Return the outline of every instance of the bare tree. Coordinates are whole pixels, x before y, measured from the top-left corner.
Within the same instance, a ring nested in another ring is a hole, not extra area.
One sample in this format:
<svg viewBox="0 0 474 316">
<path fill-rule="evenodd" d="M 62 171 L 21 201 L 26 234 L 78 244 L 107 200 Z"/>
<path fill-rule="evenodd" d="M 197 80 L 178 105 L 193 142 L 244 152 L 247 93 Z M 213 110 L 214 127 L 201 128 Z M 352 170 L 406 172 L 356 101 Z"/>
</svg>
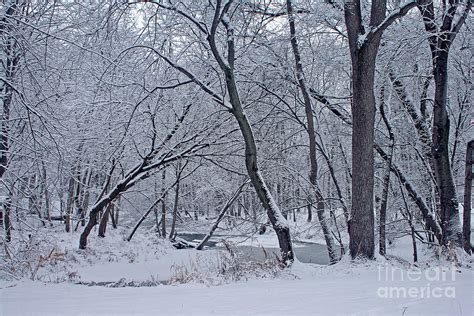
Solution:
<svg viewBox="0 0 474 316">
<path fill-rule="evenodd" d="M 448 74 L 449 52 L 453 42 L 465 21 L 472 7 L 472 1 L 450 1 L 442 5 L 441 19 L 439 23 L 434 8 L 433 0 L 421 0 L 418 6 L 422 16 L 425 28 L 429 35 L 428 41 L 431 52 L 433 73 L 435 84 L 435 94 L 433 112 L 432 145 L 431 149 L 433 158 L 434 173 L 438 190 L 440 202 L 440 214 L 443 232 L 443 245 L 451 245 L 462 247 L 462 233 L 459 220 L 459 212 L 456 192 L 449 156 L 449 144 L 450 124 L 447 110 L 448 96 Z"/>
<path fill-rule="evenodd" d="M 352 0 L 344 2 L 344 12 L 352 64 L 352 118 L 353 122 L 352 141 L 352 209 L 349 223 L 350 243 L 350 251 L 352 258 L 360 257 L 373 258 L 374 254 L 374 215 L 373 202 L 374 180 L 374 124 L 376 109 L 374 90 L 376 58 L 383 32 L 388 27 L 397 19 L 405 14 L 416 5 L 416 1 L 410 1 L 402 5 L 386 17 L 387 5 L 387 0 L 372 0 L 368 25 L 365 25 L 360 0 Z"/>
<path fill-rule="evenodd" d="M 337 256 L 335 250 L 334 241 L 331 234 L 329 226 L 324 213 L 325 203 L 317 182 L 318 175 L 318 167 L 316 153 L 317 149 L 316 140 L 316 132 L 314 122 L 313 109 L 309 92 L 306 82 L 296 32 L 295 19 L 293 7 L 291 0 L 286 1 L 290 32 L 290 40 L 295 61 L 295 66 L 297 82 L 302 95 L 304 104 L 307 124 L 306 125 L 306 129 L 309 141 L 309 149 L 310 171 L 309 180 L 315 193 L 318 219 L 321 225 L 329 254 L 330 262 L 333 263 L 337 261 Z M 310 204 L 308 207 L 308 212 L 310 212 Z"/>
<path fill-rule="evenodd" d="M 248 174 L 259 198 L 277 235 L 283 262 L 288 265 L 294 261 L 294 255 L 289 226 L 282 214 L 259 168 L 257 148 L 252 127 L 242 104 L 235 73 L 235 34 L 236 30 L 232 20 L 232 16 L 229 12 L 235 1 L 227 1 L 217 0 L 215 4 L 210 4 L 208 9 L 213 11 L 212 21 L 209 26 L 193 17 L 189 12 L 182 11 L 177 5 L 169 6 L 157 1 L 151 1 L 161 8 L 175 12 L 190 23 L 204 36 L 210 51 L 224 77 L 228 100 L 214 90 L 185 68 L 154 48 L 150 48 L 171 66 L 186 76 L 212 97 L 217 102 L 233 115 L 238 124 L 245 143 L 245 161 Z M 221 26 L 226 31 L 224 36 L 226 44 L 225 53 L 221 52 L 218 45 L 217 39 Z"/>
</svg>

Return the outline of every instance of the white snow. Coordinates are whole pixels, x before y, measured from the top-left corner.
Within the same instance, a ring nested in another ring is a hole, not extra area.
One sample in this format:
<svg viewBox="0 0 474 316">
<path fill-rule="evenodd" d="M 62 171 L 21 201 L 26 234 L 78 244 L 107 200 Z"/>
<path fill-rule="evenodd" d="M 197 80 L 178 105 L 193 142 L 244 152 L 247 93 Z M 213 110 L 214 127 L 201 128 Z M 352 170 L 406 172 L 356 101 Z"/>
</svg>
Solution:
<svg viewBox="0 0 474 316">
<path fill-rule="evenodd" d="M 464 270 L 454 282 L 440 282 L 442 286 L 455 286 L 456 298 L 380 298 L 377 293 L 378 289 L 387 284 L 378 280 L 378 274 L 373 266 L 351 267 L 346 263 L 333 267 L 324 267 L 297 263 L 292 270 L 294 278 L 258 279 L 219 286 L 208 286 L 196 284 L 132 288 L 121 288 L 91 287 L 69 284 L 44 284 L 37 282 L 19 282 L 14 287 L 0 289 L 0 315 L 7 315 L 241 315 L 470 315 L 473 309 L 472 290 L 473 271 Z M 426 287 L 426 281 L 416 282 L 395 282 L 390 286 Z"/>
<path fill-rule="evenodd" d="M 216 251 L 175 250 L 165 242 L 149 235 L 138 233 L 130 244 L 121 240 L 127 232 L 111 231 L 105 240 L 91 235 L 88 251 L 76 251 L 78 233 L 58 241 L 61 250 L 67 250 L 67 257 L 73 259 L 70 268 L 78 274 L 81 282 L 115 282 L 123 279 L 130 281 L 168 280 L 176 275 L 176 267 L 195 273 L 188 284 L 129 287 L 86 286 L 75 282 L 51 283 L 26 280 L 0 281 L 0 315 L 408 315 L 471 315 L 473 310 L 473 288 L 474 272 L 467 266 L 472 266 L 472 259 L 462 258 L 465 268 L 453 268 L 449 263 L 433 260 L 426 248 L 420 245 L 419 250 L 421 263 L 416 266 L 412 264 L 410 238 L 400 239 L 390 247 L 389 254 L 403 257 L 401 263 L 378 258 L 373 261 L 354 264 L 346 257 L 337 265 L 327 266 L 295 262 L 291 268 L 275 274 L 253 273 L 237 281 L 220 276 L 218 271 L 223 264 Z M 248 245 L 276 245 L 275 235 L 271 234 L 246 241 Z"/>
</svg>

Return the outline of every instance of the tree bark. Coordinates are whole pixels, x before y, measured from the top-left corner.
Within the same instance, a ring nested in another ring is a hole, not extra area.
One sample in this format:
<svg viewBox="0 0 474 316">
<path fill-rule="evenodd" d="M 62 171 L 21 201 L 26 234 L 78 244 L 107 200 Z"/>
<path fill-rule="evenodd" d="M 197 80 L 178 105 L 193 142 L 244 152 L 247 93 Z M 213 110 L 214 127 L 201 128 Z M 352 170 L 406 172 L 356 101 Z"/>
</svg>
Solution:
<svg viewBox="0 0 474 316">
<path fill-rule="evenodd" d="M 19 61 L 19 53 L 16 38 L 7 32 L 12 31 L 11 29 L 12 18 L 21 13 L 21 8 L 22 4 L 19 4 L 18 1 L 8 1 L 2 9 L 4 14 L 0 26 L 0 35 L 2 38 L 2 46 L 0 49 L 2 53 L 1 61 L 3 73 L 0 75 L 4 76 L 5 80 L 1 80 L 0 87 L 0 102 L 2 109 L 0 144 L 0 179 L 3 179 L 5 173 L 8 167 L 9 161 L 9 127 L 10 113 L 14 90 L 10 84 L 14 82 Z"/>
<path fill-rule="evenodd" d="M 109 217 L 113 203 L 109 203 L 106 209 L 103 213 L 99 224 L 98 235 L 98 236 L 103 238 L 105 237 L 106 229 Z"/>
<path fill-rule="evenodd" d="M 166 178 L 166 169 L 163 169 L 162 176 L 162 186 L 161 191 L 162 189 L 161 196 L 162 194 L 161 211 L 161 235 L 164 239 L 167 236 L 166 231 L 166 196 L 165 192 Z"/>
<path fill-rule="evenodd" d="M 382 193 L 380 209 L 379 220 L 379 253 L 384 256 L 386 253 L 386 218 L 388 199 L 388 193 L 390 185 L 390 178 L 394 147 L 395 143 L 394 136 L 390 123 L 386 115 L 384 106 L 385 102 L 384 89 L 382 86 L 381 95 L 381 101 L 379 106 L 381 115 L 386 127 L 389 134 L 389 141 L 390 139 L 388 158 L 386 162 L 385 161 L 386 166 L 384 172 Z"/>
<path fill-rule="evenodd" d="M 259 170 L 257 159 L 257 150 L 252 129 L 241 105 L 233 74 L 229 71 L 226 75 L 227 88 L 232 105 L 232 112 L 238 123 L 245 142 L 245 159 L 247 171 L 252 183 L 261 202 L 277 235 L 283 262 L 288 265 L 294 261 L 294 254 L 291 241 L 290 230 L 287 221 L 285 220 Z"/>
<path fill-rule="evenodd" d="M 4 202 L 3 209 L 4 207 L 4 212 L 5 234 L 6 234 L 5 237 L 6 242 L 10 242 L 11 240 L 12 223 L 11 222 L 11 200 L 9 196 Z"/>
<path fill-rule="evenodd" d="M 462 237 L 459 219 L 459 213 L 457 197 L 449 159 L 449 137 L 450 123 L 447 112 L 448 62 L 448 53 L 443 53 L 439 52 L 437 57 L 434 78 L 435 76 L 435 96 L 433 114 L 433 130 L 432 128 L 433 142 L 432 152 L 434 163 L 434 172 L 440 197 L 440 204 L 443 233 L 443 244 L 446 245 L 452 243 L 457 246 L 462 246 Z"/>
<path fill-rule="evenodd" d="M 374 80 L 376 60 L 382 34 L 385 29 L 398 18 L 406 14 L 417 3 L 409 2 L 399 8 L 386 18 L 387 0 L 372 1 L 368 28 L 363 20 L 360 0 L 351 0 L 344 3 L 344 14 L 348 37 L 350 54 L 352 65 L 352 120 L 353 124 L 352 139 L 352 205 L 351 218 L 349 222 L 350 252 L 353 259 L 357 257 L 373 259 L 374 253 L 374 213 L 373 204 L 374 182 L 374 131 L 375 111 Z"/>
<path fill-rule="evenodd" d="M 470 140 L 467 146 L 466 154 L 465 175 L 464 194 L 463 217 L 463 242 L 464 250 L 471 255 L 472 251 L 472 246 L 470 241 L 471 237 L 471 208 L 472 186 L 472 170 L 474 158 L 474 140 Z"/>
<path fill-rule="evenodd" d="M 176 182 L 175 193 L 172 217 L 171 229 L 170 230 L 169 239 L 173 239 L 175 236 L 176 225 L 178 209 L 179 196 L 180 184 L 180 178 L 179 180 L 180 174 L 179 169 L 181 168 L 179 163 L 178 165 L 176 175 L 177 177 Z"/>
</svg>

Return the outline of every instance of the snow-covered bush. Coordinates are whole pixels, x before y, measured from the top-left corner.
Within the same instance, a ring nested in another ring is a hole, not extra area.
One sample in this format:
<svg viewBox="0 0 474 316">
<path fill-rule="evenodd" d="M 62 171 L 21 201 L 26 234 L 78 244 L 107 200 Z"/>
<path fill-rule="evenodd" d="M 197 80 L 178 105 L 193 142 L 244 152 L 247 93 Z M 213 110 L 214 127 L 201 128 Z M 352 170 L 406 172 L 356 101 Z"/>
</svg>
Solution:
<svg viewBox="0 0 474 316">
<path fill-rule="evenodd" d="M 70 271 L 70 266 L 66 259 L 66 252 L 53 243 L 46 239 L 29 235 L 28 238 L 16 239 L 10 243 L 2 242 L 3 251 L 0 260 L 0 279 L 8 280 L 25 278 L 50 282 L 60 282 L 77 279 L 77 275 L 74 271 Z"/>
<path fill-rule="evenodd" d="M 249 261 L 233 247 L 226 243 L 226 250 L 218 252 L 216 257 L 211 259 L 207 256 L 197 256 L 187 263 L 178 265 L 173 265 L 174 274 L 170 280 L 170 284 L 197 283 L 202 283 L 210 285 L 218 285 L 234 281 L 247 280 L 253 278 L 276 277 L 282 270 L 281 265 L 277 258 L 267 258 L 263 261 Z"/>
</svg>

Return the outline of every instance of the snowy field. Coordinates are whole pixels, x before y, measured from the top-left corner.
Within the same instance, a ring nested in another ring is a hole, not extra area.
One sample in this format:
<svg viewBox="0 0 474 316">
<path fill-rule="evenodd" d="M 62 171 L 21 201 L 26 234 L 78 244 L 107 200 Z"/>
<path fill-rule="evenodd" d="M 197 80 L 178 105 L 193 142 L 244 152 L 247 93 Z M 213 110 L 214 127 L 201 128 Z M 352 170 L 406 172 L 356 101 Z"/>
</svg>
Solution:
<svg viewBox="0 0 474 316">
<path fill-rule="evenodd" d="M 11 288 L 1 290 L 1 315 L 184 315 L 415 315 L 472 315 L 473 308 L 472 291 L 472 271 L 465 270 L 457 276 L 456 281 L 443 283 L 444 286 L 454 286 L 456 290 L 456 298 L 380 298 L 377 294 L 378 287 L 382 284 L 377 280 L 377 274 L 365 268 L 357 268 L 351 269 L 347 267 L 327 268 L 297 265 L 293 270 L 294 278 L 287 277 L 275 279 L 252 280 L 219 286 L 209 286 L 198 284 L 171 286 L 114 288 L 81 286 L 69 284 L 44 284 L 37 282 L 22 282 Z M 421 282 L 410 282 L 409 286 L 422 287 L 427 285 Z M 395 286 L 404 286 L 408 283 L 396 282 Z"/>
<path fill-rule="evenodd" d="M 176 250 L 163 241 L 140 234 L 130 243 L 123 243 L 121 234 L 116 234 L 105 239 L 91 238 L 89 250 L 83 251 L 76 250 L 77 236 L 72 234 L 69 239 L 58 240 L 55 247 L 65 252 L 64 267 L 60 264 L 39 270 L 36 281 L 24 279 L 0 281 L 0 315 L 473 315 L 473 272 L 469 267 L 453 268 L 447 263 L 431 260 L 427 249 L 421 250 L 422 259 L 419 268 L 409 263 L 411 252 L 408 240 L 401 240 L 390 249 L 391 255 L 397 255 L 400 259 L 388 261 L 380 257 L 374 262 L 354 264 L 347 258 L 332 266 L 326 266 L 296 262 L 290 270 L 281 271 L 262 265 L 237 266 L 244 271 L 232 271 L 232 256 L 213 250 L 200 252 L 193 250 Z M 256 243 L 271 246 L 272 237 L 267 235 L 260 239 L 253 239 Z"/>
</svg>

